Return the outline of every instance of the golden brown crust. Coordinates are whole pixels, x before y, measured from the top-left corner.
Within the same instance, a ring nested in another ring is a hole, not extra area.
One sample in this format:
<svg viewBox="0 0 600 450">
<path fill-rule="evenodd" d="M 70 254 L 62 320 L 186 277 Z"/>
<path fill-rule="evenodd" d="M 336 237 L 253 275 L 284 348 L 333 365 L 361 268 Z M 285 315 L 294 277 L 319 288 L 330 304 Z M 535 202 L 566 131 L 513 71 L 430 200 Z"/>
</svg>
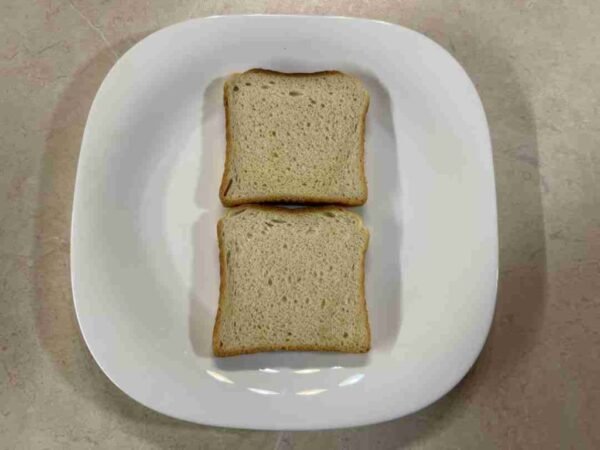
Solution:
<svg viewBox="0 0 600 450">
<path fill-rule="evenodd" d="M 361 197 L 353 198 L 331 197 L 322 197 L 284 196 L 266 196 L 258 196 L 235 200 L 225 198 L 221 200 L 224 206 L 229 207 L 242 206 L 247 204 L 270 203 L 295 204 L 324 205 L 330 204 L 344 206 L 362 206 L 367 201 Z"/>
<path fill-rule="evenodd" d="M 367 91 L 367 102 L 362 117 L 360 163 L 360 175 L 365 195 L 357 197 L 314 196 L 306 197 L 300 195 L 288 196 L 268 195 L 249 197 L 245 199 L 231 199 L 226 196 L 230 180 L 231 167 L 233 158 L 232 153 L 233 149 L 230 112 L 228 101 L 228 86 L 230 81 L 239 74 L 235 73 L 228 77 L 224 85 L 224 98 L 226 141 L 226 148 L 224 170 L 219 192 L 219 196 L 223 206 L 232 207 L 246 204 L 263 203 L 288 203 L 311 204 L 334 204 L 348 206 L 360 206 L 366 203 L 368 196 L 368 186 L 365 171 L 365 152 L 366 118 L 369 109 L 370 97 Z M 249 70 L 243 73 L 265 73 L 288 77 L 334 75 L 340 74 L 351 77 L 357 78 L 342 72 L 333 70 L 305 73 L 288 73 L 259 68 Z"/>
<path fill-rule="evenodd" d="M 223 351 L 215 352 L 213 356 L 222 357 L 237 356 L 247 354 L 251 354 L 267 352 L 284 351 L 316 352 L 343 353 L 367 353 L 370 349 L 370 343 L 368 347 L 358 350 L 344 350 L 337 347 L 315 346 L 305 345 L 307 346 L 265 346 L 263 347 L 259 346 L 251 348 L 243 348 L 227 351 Z"/>
<path fill-rule="evenodd" d="M 228 105 L 228 96 L 227 92 L 229 81 L 237 74 L 233 74 L 228 78 L 224 84 L 223 95 L 225 114 L 226 147 L 224 170 L 219 192 L 220 199 L 225 206 L 229 206 L 226 202 L 226 194 L 229 175 L 231 167 L 231 158 L 232 160 L 231 151 L 232 140 L 231 133 L 231 124 L 230 113 Z"/>
<path fill-rule="evenodd" d="M 221 237 L 222 228 L 223 226 L 222 219 L 220 219 L 217 224 L 217 231 L 219 251 L 220 279 L 219 300 L 218 307 L 213 330 L 213 353 L 217 356 L 219 356 L 220 350 L 218 344 L 219 341 L 218 336 L 220 332 L 222 309 L 222 301 L 226 287 L 225 268 L 225 263 L 223 247 L 223 241 Z"/>
<path fill-rule="evenodd" d="M 367 353 L 371 347 L 371 335 L 365 291 L 365 258 L 369 240 L 369 232 L 362 221 L 362 217 L 356 213 L 336 206 L 319 206 L 293 209 L 266 205 L 258 205 L 250 204 L 231 209 L 225 216 L 218 221 L 217 228 L 220 269 L 220 287 L 218 307 L 213 330 L 213 352 L 215 356 L 220 357 L 233 356 L 263 352 L 282 351 L 310 351 L 348 353 Z M 361 255 L 360 302 L 366 319 L 367 337 L 368 341 L 366 347 L 356 350 L 344 350 L 339 347 L 321 346 L 262 346 L 250 348 L 242 348 L 230 350 L 222 350 L 219 345 L 219 337 L 221 325 L 222 308 L 226 289 L 226 261 L 223 241 L 221 237 L 224 218 L 248 208 L 291 214 L 305 214 L 317 211 L 329 211 L 334 210 L 352 214 L 359 218 L 367 238 Z"/>
<path fill-rule="evenodd" d="M 366 348 L 363 352 L 368 352 L 371 347 L 371 335 L 369 319 L 368 310 L 366 302 L 365 285 L 365 281 L 366 251 L 367 251 L 370 238 L 370 234 L 368 230 L 363 224 L 363 229 L 366 234 L 366 240 L 363 249 L 361 257 L 361 264 L 360 291 L 361 298 L 360 302 L 365 315 L 366 324 L 367 332 L 367 344 Z M 362 217 L 361 222 L 362 224 Z"/>
<path fill-rule="evenodd" d="M 366 118 L 368 111 L 370 103 L 370 97 L 367 91 L 367 100 L 362 119 L 361 123 L 362 127 L 361 132 L 361 144 L 362 142 L 360 157 L 360 171 L 361 179 L 364 189 L 364 196 L 359 198 L 360 202 L 356 204 L 357 206 L 365 204 L 368 198 L 368 185 L 366 177 L 365 168 L 365 150 L 366 128 Z"/>
<path fill-rule="evenodd" d="M 250 69 L 243 73 L 261 73 L 275 75 L 285 77 L 319 76 L 328 75 L 336 75 L 338 74 L 347 75 L 342 72 L 335 70 L 329 70 L 313 72 L 283 72 L 271 70 L 270 69 L 254 68 L 255 69 Z"/>
</svg>

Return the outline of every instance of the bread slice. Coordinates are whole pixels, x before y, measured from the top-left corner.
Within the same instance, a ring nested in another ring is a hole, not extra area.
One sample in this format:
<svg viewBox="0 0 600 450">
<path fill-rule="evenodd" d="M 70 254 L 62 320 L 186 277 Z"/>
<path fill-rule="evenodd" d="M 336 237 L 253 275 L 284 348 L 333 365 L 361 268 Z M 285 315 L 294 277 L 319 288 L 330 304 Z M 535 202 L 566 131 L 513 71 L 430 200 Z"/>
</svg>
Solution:
<svg viewBox="0 0 600 450">
<path fill-rule="evenodd" d="M 359 215 L 337 207 L 320 207 L 301 209 L 291 209 L 262 206 L 243 206 L 231 210 L 218 224 L 221 276 L 219 305 L 213 333 L 213 351 L 216 356 L 229 356 L 250 353 L 283 350 L 308 351 L 329 351 L 359 353 L 368 351 L 370 347 L 370 331 L 364 292 L 364 258 L 370 236 Z"/>
<path fill-rule="evenodd" d="M 226 137 L 227 143 L 225 168 L 220 189 L 220 199 L 225 206 L 264 202 L 319 203 L 334 203 L 344 205 L 363 205 L 367 199 L 367 185 L 364 170 L 364 148 L 365 120 L 370 98 L 360 80 L 338 71 L 291 74 L 255 69 L 244 73 L 232 75 L 225 84 L 224 97 L 226 116 Z"/>
</svg>

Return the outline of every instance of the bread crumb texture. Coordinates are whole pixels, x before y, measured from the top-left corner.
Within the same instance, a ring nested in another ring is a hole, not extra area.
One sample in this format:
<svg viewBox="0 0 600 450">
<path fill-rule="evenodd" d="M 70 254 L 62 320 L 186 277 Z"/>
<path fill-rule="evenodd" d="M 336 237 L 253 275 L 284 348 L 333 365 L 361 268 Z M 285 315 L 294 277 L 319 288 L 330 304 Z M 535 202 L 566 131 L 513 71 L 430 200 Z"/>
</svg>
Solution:
<svg viewBox="0 0 600 450">
<path fill-rule="evenodd" d="M 213 335 L 213 347 L 215 355 L 222 356 L 277 350 L 303 350 L 353 352 L 366 352 L 370 346 L 370 333 L 364 291 L 364 255 L 368 244 L 369 234 L 358 215 L 335 207 L 295 209 L 250 206 L 233 209 L 220 222 L 218 228 L 221 265 L 221 291 L 218 314 Z"/>
<path fill-rule="evenodd" d="M 359 79 L 339 72 L 324 72 L 312 74 L 286 74 L 258 69 L 231 76 L 225 84 L 225 100 L 227 119 L 227 160 L 220 195 L 224 204 L 229 206 L 252 202 L 281 201 L 316 203 L 363 204 L 367 197 L 367 186 L 364 173 L 364 127 L 370 97 Z"/>
</svg>

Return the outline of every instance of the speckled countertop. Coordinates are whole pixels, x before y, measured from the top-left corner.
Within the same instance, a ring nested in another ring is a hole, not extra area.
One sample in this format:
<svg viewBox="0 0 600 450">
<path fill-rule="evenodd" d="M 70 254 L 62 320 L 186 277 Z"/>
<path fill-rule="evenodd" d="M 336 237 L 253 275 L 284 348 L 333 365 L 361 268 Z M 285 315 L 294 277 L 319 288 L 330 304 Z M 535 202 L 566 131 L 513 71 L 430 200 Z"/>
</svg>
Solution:
<svg viewBox="0 0 600 450">
<path fill-rule="evenodd" d="M 600 4 L 597 0 L 557 1 L 402 0 L 398 1 L 185 0 L 169 1 L 147 0 L 110 1 L 52 0 L 24 1 L 7 0 L 0 2 L 0 448 L 178 448 L 228 449 L 467 448 L 600 448 L 600 206 Z M 498 197 L 500 241 L 500 279 L 496 317 L 488 342 L 472 371 L 449 395 L 421 412 L 399 420 L 364 428 L 318 432 L 258 432 L 211 428 L 180 422 L 160 415 L 133 402 L 111 384 L 92 360 L 79 334 L 72 305 L 69 274 L 69 227 L 75 170 L 85 118 L 99 84 L 119 56 L 147 33 L 187 18 L 207 15 L 257 12 L 347 15 L 374 18 L 402 24 L 428 35 L 450 51 L 464 65 L 480 92 L 488 117 L 493 141 Z"/>
</svg>

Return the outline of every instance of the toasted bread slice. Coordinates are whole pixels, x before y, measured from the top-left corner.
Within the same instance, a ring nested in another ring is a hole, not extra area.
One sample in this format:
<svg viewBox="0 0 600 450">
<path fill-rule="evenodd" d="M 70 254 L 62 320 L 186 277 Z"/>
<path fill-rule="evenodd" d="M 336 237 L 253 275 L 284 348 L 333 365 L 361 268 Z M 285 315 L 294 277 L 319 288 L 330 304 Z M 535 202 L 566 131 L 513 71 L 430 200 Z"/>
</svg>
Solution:
<svg viewBox="0 0 600 450">
<path fill-rule="evenodd" d="M 216 356 L 229 356 L 249 353 L 284 350 L 305 351 L 326 351 L 360 353 L 370 349 L 370 330 L 364 292 L 364 258 L 370 235 L 357 214 L 337 207 L 320 207 L 301 209 L 291 209 L 262 206 L 243 206 L 232 210 L 218 222 L 218 236 L 220 251 L 221 283 L 219 305 L 213 335 L 213 351 Z"/>
<path fill-rule="evenodd" d="M 305 74 L 291 74 L 255 69 L 244 73 L 232 75 L 224 85 L 224 98 L 226 117 L 226 162 L 220 190 L 221 202 L 227 206 L 265 202 L 294 203 L 332 203 L 344 205 L 362 205 L 367 199 L 367 186 L 364 169 L 364 150 L 365 120 L 369 102 L 368 93 L 357 78 L 336 71 Z"/>
</svg>

